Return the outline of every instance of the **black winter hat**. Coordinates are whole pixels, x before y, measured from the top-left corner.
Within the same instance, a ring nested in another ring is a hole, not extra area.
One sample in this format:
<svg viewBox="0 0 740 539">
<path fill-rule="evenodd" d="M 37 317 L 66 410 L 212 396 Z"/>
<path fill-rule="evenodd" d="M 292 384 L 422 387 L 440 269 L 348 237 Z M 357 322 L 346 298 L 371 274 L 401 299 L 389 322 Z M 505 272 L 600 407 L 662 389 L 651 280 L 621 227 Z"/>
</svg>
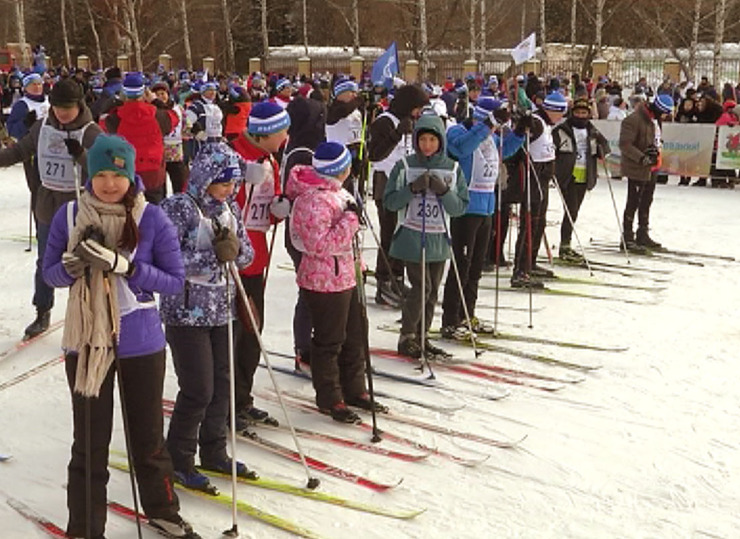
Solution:
<svg viewBox="0 0 740 539">
<path fill-rule="evenodd" d="M 121 79 L 122 75 L 121 70 L 117 67 L 112 67 L 108 69 L 107 69 L 104 74 L 106 80 L 117 79 Z"/>
<path fill-rule="evenodd" d="M 78 105 L 83 98 L 82 88 L 78 82 L 70 78 L 66 78 L 55 84 L 50 94 L 50 104 L 57 107 L 68 108 Z"/>
</svg>

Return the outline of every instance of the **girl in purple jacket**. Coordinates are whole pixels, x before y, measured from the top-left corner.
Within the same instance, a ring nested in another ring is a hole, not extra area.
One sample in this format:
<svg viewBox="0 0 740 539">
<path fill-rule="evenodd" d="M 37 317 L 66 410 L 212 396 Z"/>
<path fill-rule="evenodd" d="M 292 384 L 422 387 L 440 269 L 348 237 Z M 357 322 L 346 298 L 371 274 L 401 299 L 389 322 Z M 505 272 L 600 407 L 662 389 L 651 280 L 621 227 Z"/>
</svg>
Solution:
<svg viewBox="0 0 740 539">
<path fill-rule="evenodd" d="M 59 209 L 54 217 L 43 262 L 43 277 L 51 287 L 70 287 L 62 345 L 66 354 L 66 372 L 72 396 L 73 416 L 73 442 L 68 471 L 68 534 L 73 537 L 103 537 L 107 514 L 106 499 L 108 452 L 112 428 L 113 400 L 116 354 L 120 363 L 119 383 L 122 387 L 131 443 L 130 450 L 136 472 L 143 509 L 150 522 L 175 537 L 195 538 L 199 537 L 179 515 L 179 502 L 174 492 L 172 463 L 163 440 L 162 394 L 165 370 L 165 341 L 154 296 L 154 292 L 172 294 L 181 290 L 184 283 L 184 269 L 175 228 L 159 207 L 145 202 L 142 183 L 134 173 L 135 150 L 121 137 L 100 135 L 88 152 L 87 160 L 90 179 L 78 202 L 71 202 Z M 87 503 L 86 482 L 90 485 L 91 505 Z"/>
</svg>

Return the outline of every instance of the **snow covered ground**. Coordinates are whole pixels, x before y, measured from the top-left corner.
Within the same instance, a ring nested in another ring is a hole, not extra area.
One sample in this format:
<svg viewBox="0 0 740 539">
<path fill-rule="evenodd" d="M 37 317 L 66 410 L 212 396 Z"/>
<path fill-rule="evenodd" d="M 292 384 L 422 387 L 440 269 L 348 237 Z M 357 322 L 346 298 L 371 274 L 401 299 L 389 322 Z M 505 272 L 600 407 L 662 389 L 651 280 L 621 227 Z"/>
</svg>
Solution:
<svg viewBox="0 0 740 539">
<path fill-rule="evenodd" d="M 565 284 L 552 286 L 629 300 L 637 303 L 535 294 L 534 329 L 529 330 L 527 310 L 500 310 L 500 329 L 512 333 L 599 344 L 630 346 L 627 352 L 597 352 L 505 341 L 499 344 L 570 360 L 604 365 L 581 382 L 554 392 L 508 385 L 512 395 L 500 402 L 486 401 L 464 394 L 502 386 L 437 370 L 437 378 L 458 390 L 458 395 L 376 378 L 377 389 L 441 404 L 466 404 L 454 414 L 437 413 L 385 398 L 393 409 L 461 430 L 504 439 L 526 438 L 517 449 L 499 449 L 381 420 L 381 426 L 467 458 L 490 454 L 488 461 L 471 469 L 433 455 L 419 463 L 407 463 L 305 439 L 301 443 L 308 453 L 380 481 L 404 481 L 399 487 L 381 494 L 319 473 L 322 490 L 365 502 L 428 511 L 411 521 L 394 520 L 241 485 L 238 498 L 293 520 L 327 538 L 637 537 L 642 538 L 736 537 L 740 528 L 740 395 L 737 389 L 737 351 L 740 346 L 740 264 L 703 259 L 704 267 L 657 260 L 633 259 L 632 266 L 656 269 L 661 273 L 635 272 L 639 278 L 596 272 L 595 281 L 666 288 L 660 292 Z M 0 503 L 9 494 L 23 500 L 63 527 L 66 522 L 65 482 L 71 435 L 70 402 L 61 364 L 0 391 L 0 453 L 12 453 L 13 459 L 0 465 Z M 669 247 L 740 256 L 740 191 L 676 187 L 674 178 L 669 186 L 658 186 L 653 211 L 653 235 Z M 30 302 L 35 253 L 24 253 L 28 197 L 20 166 L 0 172 L 4 193 L 0 205 L 0 351 L 12 347 L 34 315 Z M 291 316 L 295 295 L 292 273 L 273 266 L 269 276 L 265 340 L 271 350 L 292 351 Z M 617 239 L 614 213 L 604 180 L 586 199 L 579 221 L 580 239 Z M 216 537 L 231 524 L 230 510 L 182 493 L 182 513 L 206 539 Z M 301 467 L 240 441 L 236 455 L 264 475 L 304 486 L 306 479 Z M 61 332 L 57 332 L 0 362 L 0 384 L 58 354 Z M 293 423 L 368 442 L 368 433 L 332 423 L 326 417 L 290 410 Z M 45 537 L 5 503 L 0 504 L 1 538 Z M 479 361 L 559 376 L 572 375 L 571 371 L 488 351 Z M 376 329 L 380 323 L 392 324 L 399 313 L 378 308 L 370 301 L 371 346 L 395 348 L 396 335 Z M 241 535 L 259 538 L 288 537 L 283 532 L 240 515 Z M 121 472 L 111 471 L 110 498 L 130 504 L 129 479 Z M 107 538 L 135 538 L 134 525 L 115 515 L 109 515 Z M 277 374 L 281 388 L 311 396 L 311 387 L 301 380 Z M 504 290 L 500 296 L 501 306 L 527 308 L 528 295 Z M 493 319 L 494 292 L 481 289 L 479 317 Z M 411 367 L 385 359 L 375 359 L 377 367 L 413 376 Z M 591 252 L 594 259 L 624 264 L 619 253 Z M 66 294 L 59 291 L 52 320 L 62 319 Z M 553 190 L 549 220 L 559 222 L 562 214 Z M 263 392 L 272 387 L 266 372 L 260 368 L 256 387 Z M 613 182 L 620 212 L 623 206 L 626 182 Z M 447 345 L 461 359 L 473 359 L 470 347 Z M 165 395 L 175 397 L 177 383 L 170 367 Z M 119 417 L 112 447 L 125 449 Z M 560 275 L 588 277 L 586 270 L 555 268 Z M 279 239 L 275 262 L 281 265 L 289 261 Z M 557 243 L 558 229 L 551 225 L 547 232 L 551 243 Z M 290 443 L 285 434 L 266 432 L 264 436 Z M 278 406 L 260 399 L 280 419 Z M 272 357 L 275 365 L 290 366 L 286 359 Z M 228 483 L 216 480 L 224 493 L 231 492 Z M 412 451 L 384 440 L 387 448 Z M 492 286 L 494 277 L 486 275 L 483 281 Z"/>
</svg>

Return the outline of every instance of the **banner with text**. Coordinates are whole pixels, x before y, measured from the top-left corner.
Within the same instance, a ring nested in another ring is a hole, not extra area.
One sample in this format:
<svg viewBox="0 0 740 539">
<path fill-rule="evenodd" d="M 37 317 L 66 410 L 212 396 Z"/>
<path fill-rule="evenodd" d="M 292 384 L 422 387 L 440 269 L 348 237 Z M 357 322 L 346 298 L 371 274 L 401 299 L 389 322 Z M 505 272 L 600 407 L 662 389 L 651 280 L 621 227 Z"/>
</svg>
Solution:
<svg viewBox="0 0 740 539">
<path fill-rule="evenodd" d="M 720 126 L 718 136 L 718 147 L 716 161 L 716 168 L 720 170 L 731 169 L 740 169 L 740 126 L 733 127 L 725 126 Z"/>
<path fill-rule="evenodd" d="M 672 123 L 664 123 L 662 133 L 663 147 L 661 171 L 672 175 L 691 176 L 697 177 L 708 176 L 711 166 L 716 126 L 709 124 L 692 125 Z M 607 120 L 592 120 L 593 124 L 608 140 L 612 152 L 607 159 L 610 172 L 613 176 L 619 176 L 621 155 L 619 148 L 619 134 L 621 126 L 621 121 Z M 740 168 L 740 152 L 733 162 L 737 164 L 724 168 Z M 740 135 L 737 136 L 738 147 L 740 151 Z"/>
</svg>

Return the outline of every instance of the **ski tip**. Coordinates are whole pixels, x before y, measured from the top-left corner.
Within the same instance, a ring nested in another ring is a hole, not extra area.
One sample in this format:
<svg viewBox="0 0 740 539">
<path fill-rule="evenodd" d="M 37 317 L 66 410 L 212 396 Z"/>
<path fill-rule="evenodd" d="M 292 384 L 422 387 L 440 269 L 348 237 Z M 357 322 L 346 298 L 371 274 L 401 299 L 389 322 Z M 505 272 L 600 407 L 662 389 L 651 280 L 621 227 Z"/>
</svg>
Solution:
<svg viewBox="0 0 740 539">
<path fill-rule="evenodd" d="M 0 454 L 0 462 L 5 462 L 10 460 L 14 457 L 12 455 L 8 454 Z"/>
</svg>

